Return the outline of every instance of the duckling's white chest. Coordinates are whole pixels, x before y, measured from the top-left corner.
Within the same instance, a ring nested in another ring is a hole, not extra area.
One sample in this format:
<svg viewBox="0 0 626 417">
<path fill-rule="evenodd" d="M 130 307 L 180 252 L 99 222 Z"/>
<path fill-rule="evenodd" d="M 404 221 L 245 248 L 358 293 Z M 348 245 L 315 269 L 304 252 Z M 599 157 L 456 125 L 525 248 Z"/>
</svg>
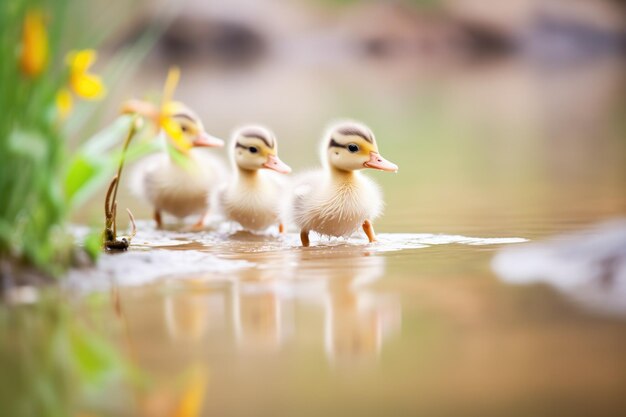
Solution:
<svg viewBox="0 0 626 417">
<path fill-rule="evenodd" d="M 380 214 L 382 202 L 378 186 L 367 178 L 356 176 L 351 181 L 337 181 L 329 180 L 324 184 L 320 185 L 317 190 L 312 190 L 310 196 L 296 215 L 296 221 L 302 229 L 315 231 L 323 235 L 334 236 L 348 236 L 354 233 L 367 219 L 371 220 Z"/>
<path fill-rule="evenodd" d="M 279 184 L 268 178 L 259 177 L 253 180 L 248 180 L 238 181 L 226 190 L 222 197 L 222 203 L 226 216 L 231 220 L 235 221 L 248 230 L 263 230 L 271 226 L 280 222 L 279 217 L 282 198 L 280 193 Z"/>
</svg>

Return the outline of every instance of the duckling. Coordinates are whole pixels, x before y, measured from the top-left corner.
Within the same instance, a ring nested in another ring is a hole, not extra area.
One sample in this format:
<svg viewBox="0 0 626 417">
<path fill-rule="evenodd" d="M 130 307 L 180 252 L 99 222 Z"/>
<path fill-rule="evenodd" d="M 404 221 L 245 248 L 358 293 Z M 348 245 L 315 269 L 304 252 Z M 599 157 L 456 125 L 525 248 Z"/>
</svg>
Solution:
<svg viewBox="0 0 626 417">
<path fill-rule="evenodd" d="M 199 148 L 204 147 L 224 147 L 224 141 L 208 134 L 198 116 L 190 109 L 181 103 L 176 103 L 176 111 L 172 117 L 174 121 L 180 124 L 183 136 L 194 147 L 185 155 L 186 161 L 182 164 L 173 158 L 173 153 L 165 151 L 159 154 L 152 155 L 139 162 L 133 173 L 131 187 L 135 193 L 147 200 L 154 208 L 154 219 L 158 228 L 163 227 L 162 211 L 180 219 L 193 215 L 201 215 L 198 221 L 191 229 L 196 230 L 202 229 L 209 210 L 210 194 L 221 179 L 221 174 L 224 170 L 220 161 Z"/>
<path fill-rule="evenodd" d="M 247 230 L 256 231 L 264 230 L 274 224 L 278 224 L 279 232 L 284 233 L 284 227 L 280 217 L 286 198 L 284 180 L 274 173 L 286 174 L 291 172 L 291 168 L 279 159 L 277 152 L 277 140 L 272 132 L 262 126 L 246 126 L 233 133 L 231 156 L 235 173 L 232 183 L 222 192 L 220 199 L 225 216 L 230 220 L 237 222 Z"/>
<path fill-rule="evenodd" d="M 306 174 L 296 181 L 292 205 L 293 222 L 301 229 L 300 237 L 303 247 L 309 246 L 309 232 L 314 231 L 322 235 L 340 237 L 347 237 L 354 233 L 361 226 L 371 243 L 377 239 L 371 222 L 381 213 L 383 204 L 380 190 L 375 182 L 361 175 L 360 170 L 368 168 L 397 173 L 398 166 L 382 157 L 379 152 L 375 137 L 368 127 L 358 122 L 346 121 L 332 126 L 322 140 L 322 157 L 323 169 Z"/>
</svg>

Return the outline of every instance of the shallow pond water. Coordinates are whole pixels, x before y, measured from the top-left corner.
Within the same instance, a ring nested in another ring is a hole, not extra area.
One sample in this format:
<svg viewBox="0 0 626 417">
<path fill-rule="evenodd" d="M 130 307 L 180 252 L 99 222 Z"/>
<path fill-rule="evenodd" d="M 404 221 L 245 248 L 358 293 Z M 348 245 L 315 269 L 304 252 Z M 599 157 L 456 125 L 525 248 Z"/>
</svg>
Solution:
<svg viewBox="0 0 626 417">
<path fill-rule="evenodd" d="M 610 415 L 624 405 L 623 388 L 626 378 L 623 349 L 626 344 L 626 316 L 582 307 L 566 293 L 546 284 L 506 285 L 490 270 L 492 256 L 508 243 L 508 247 L 525 246 L 523 237 L 488 239 L 446 235 L 381 233 L 378 244 L 368 245 L 362 239 L 323 241 L 308 249 L 298 248 L 296 233 L 280 237 L 264 237 L 247 234 L 164 232 L 154 231 L 148 222 L 141 222 L 136 246 L 128 253 L 103 255 L 96 270 L 72 270 L 59 306 L 58 294 L 50 299 L 43 293 L 39 303 L 12 307 L 12 315 L 3 307 L 4 326 L 15 320 L 27 327 L 11 331 L 13 339 L 36 343 L 30 350 L 21 345 L 20 358 L 35 369 L 10 369 L 25 377 L 25 382 L 49 384 L 53 393 L 63 383 L 67 409 L 96 412 L 100 415 L 358 415 L 550 415 L 554 409 L 576 415 L 583 409 Z M 610 291 L 595 301 L 601 304 L 610 297 Z M 36 331 L 52 327 L 50 336 Z"/>
<path fill-rule="evenodd" d="M 626 408 L 625 318 L 622 285 L 599 287 L 590 275 L 582 290 L 544 280 L 521 279 L 493 259 L 509 259 L 503 247 L 522 247 L 605 220 L 626 215 L 625 84 L 623 66 L 612 62 L 551 75 L 521 62 L 502 62 L 479 68 L 423 69 L 418 63 L 360 68 L 342 62 L 332 67 L 301 68 L 299 64 L 259 67 L 242 83 L 240 73 L 219 74 L 194 65 L 185 70 L 180 96 L 201 110 L 211 130 L 222 137 L 241 120 L 262 120 L 277 130 L 283 158 L 299 169 L 312 166 L 317 157 L 317 135 L 327 119 L 340 114 L 364 119 L 374 128 L 384 155 L 400 165 L 399 175 L 372 174 L 386 192 L 386 214 L 375 224 L 381 241 L 371 246 L 358 236 L 350 240 L 315 241 L 313 248 L 301 249 L 293 230 L 283 237 L 230 233 L 228 229 L 194 233 L 173 230 L 157 233 L 149 221 L 139 222 L 139 232 L 129 253 L 103 255 L 97 268 L 72 270 L 59 291 L 18 293 L 14 303 L 0 306 L 1 352 L 0 403 L 9 415 L 179 416 L 462 415 L 617 415 Z M 120 206 L 130 206 L 139 217 L 148 218 L 149 209 L 123 193 Z M 161 75 L 147 72 L 137 81 L 159 85 Z M 528 261 L 512 253 L 516 272 Z M 88 208 L 77 215 L 77 222 L 89 223 Z M 214 93 L 199 99 L 198 88 Z M 619 308 L 597 308 L 609 302 Z"/>
</svg>

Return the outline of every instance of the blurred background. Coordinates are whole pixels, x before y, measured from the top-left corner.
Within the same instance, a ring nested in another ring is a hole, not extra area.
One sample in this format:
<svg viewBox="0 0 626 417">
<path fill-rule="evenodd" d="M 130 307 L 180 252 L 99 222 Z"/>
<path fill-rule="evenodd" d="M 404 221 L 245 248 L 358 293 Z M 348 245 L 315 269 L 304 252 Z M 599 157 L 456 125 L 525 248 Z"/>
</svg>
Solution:
<svg viewBox="0 0 626 417">
<path fill-rule="evenodd" d="M 230 236 L 226 241 L 174 236 L 177 241 L 132 250 L 122 258 L 102 256 L 100 270 L 113 288 L 90 290 L 89 272 L 74 269 L 70 274 L 70 291 L 0 310 L 0 329 L 9 330 L 0 347 L 5 379 L 0 378 L 0 404 L 10 404 L 12 415 L 134 416 L 263 415 L 473 415 L 482 416 L 621 415 L 626 406 L 623 391 L 626 382 L 623 223 L 573 238 L 566 250 L 537 246 L 537 253 L 504 255 L 492 270 L 491 263 L 500 246 L 463 246 L 463 236 L 454 236 L 443 245 L 402 233 L 440 233 L 488 238 L 515 237 L 538 241 L 626 215 L 626 3 L 618 0 L 238 0 L 222 1 L 92 0 L 75 9 L 77 26 L 96 28 L 102 39 L 96 71 L 104 70 L 124 48 L 137 43 L 148 30 L 160 33 L 139 64 L 108 79 L 108 95 L 95 123 L 69 139 L 75 150 L 87 134 L 115 120 L 121 103 L 130 98 L 158 98 L 169 67 L 179 65 L 183 76 L 174 97 L 196 110 L 210 134 L 227 139 L 234 128 L 245 123 L 263 123 L 275 131 L 282 158 L 298 172 L 319 165 L 318 142 L 326 124 L 337 118 L 355 118 L 371 126 L 383 155 L 400 166 L 399 174 L 367 173 L 382 185 L 387 209 L 376 225 L 378 233 L 390 233 L 388 253 L 359 245 L 321 246 L 308 251 L 255 237 Z M 155 260 L 220 267 L 224 261 L 244 262 L 249 268 L 168 276 L 139 287 L 118 286 L 160 266 Z M 71 215 L 73 223 L 102 225 L 102 192 Z M 122 187 L 119 207 L 130 207 L 138 218 L 150 218 L 150 208 Z M 536 264 L 561 273 L 558 281 L 528 279 L 520 270 Z M 593 258 L 601 246 L 616 257 Z M 565 269 L 550 256 L 565 253 Z M 19 293 L 22 301 L 33 297 L 28 291 Z"/>
<path fill-rule="evenodd" d="M 400 175 L 373 174 L 386 191 L 387 213 L 379 222 L 380 230 L 473 233 L 544 235 L 563 228 L 625 213 L 626 205 L 623 191 L 626 179 L 626 70 L 626 7 L 623 2 L 607 0 L 512 0 L 498 3 L 475 0 L 318 1 L 235 0 L 227 2 L 188 1 L 172 3 L 152 1 L 132 2 L 132 11 L 101 50 L 105 55 L 134 40 L 154 22 L 168 23 L 153 49 L 132 76 L 114 86 L 108 100 L 111 119 L 124 99 L 158 93 L 170 65 L 180 65 L 183 76 L 175 97 L 198 111 L 209 133 L 227 139 L 234 128 L 245 123 L 262 123 L 275 130 L 285 160 L 298 171 L 318 165 L 318 141 L 326 125 L 336 118 L 355 118 L 368 124 L 376 134 L 383 155 L 400 165 Z M 148 207 L 126 195 L 139 217 L 149 217 Z M 106 2 L 108 10 L 125 10 L 126 1 Z M 102 9 L 95 2 L 91 10 L 96 13 Z"/>
</svg>

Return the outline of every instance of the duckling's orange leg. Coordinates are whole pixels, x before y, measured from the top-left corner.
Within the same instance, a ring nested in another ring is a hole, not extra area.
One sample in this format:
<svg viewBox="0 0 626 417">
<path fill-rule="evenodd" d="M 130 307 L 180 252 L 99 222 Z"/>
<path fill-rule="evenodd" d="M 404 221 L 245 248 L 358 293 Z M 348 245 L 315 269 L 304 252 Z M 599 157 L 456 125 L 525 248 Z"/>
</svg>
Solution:
<svg viewBox="0 0 626 417">
<path fill-rule="evenodd" d="M 191 228 L 192 231 L 201 231 L 204 229 L 206 217 L 208 216 L 208 210 L 207 212 L 203 214 L 200 218 Z"/>
<path fill-rule="evenodd" d="M 278 228 L 280 234 L 283 234 L 285 230 L 284 229 L 284 225 L 283 223 L 279 223 Z"/>
<path fill-rule="evenodd" d="M 162 218 L 161 213 L 160 211 L 155 209 L 154 214 L 154 219 L 156 223 L 157 228 L 160 229 L 161 229 L 163 225 L 162 222 Z"/>
<path fill-rule="evenodd" d="M 376 238 L 373 226 L 369 220 L 365 220 L 362 226 L 364 231 L 367 236 L 370 243 L 376 242 Z"/>
<path fill-rule="evenodd" d="M 300 236 L 303 248 L 304 247 L 309 247 L 310 242 L 309 239 L 309 232 L 305 230 L 302 230 L 300 234 Z"/>
</svg>

